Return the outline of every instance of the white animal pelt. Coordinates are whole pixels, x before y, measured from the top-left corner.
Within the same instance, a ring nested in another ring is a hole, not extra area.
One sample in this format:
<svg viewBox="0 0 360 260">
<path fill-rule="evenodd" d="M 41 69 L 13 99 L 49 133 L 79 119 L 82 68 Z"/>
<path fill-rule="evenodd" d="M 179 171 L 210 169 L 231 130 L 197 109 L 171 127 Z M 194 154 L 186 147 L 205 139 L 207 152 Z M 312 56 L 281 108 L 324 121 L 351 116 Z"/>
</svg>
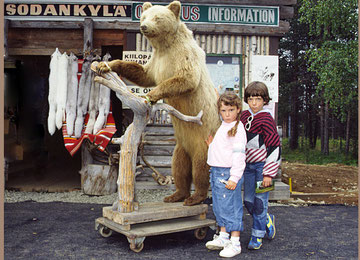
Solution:
<svg viewBox="0 0 360 260">
<path fill-rule="evenodd" d="M 56 125 L 57 129 L 61 129 L 62 127 L 63 121 L 65 118 L 65 113 L 67 94 L 67 84 L 68 57 L 65 51 L 60 57 L 59 59 L 58 76 L 58 81 L 56 85 L 57 86 L 56 97 L 57 101 L 56 112 Z"/>
<path fill-rule="evenodd" d="M 106 120 L 110 110 L 110 88 L 107 87 L 101 84 L 100 85 L 99 95 L 98 104 L 98 112 L 99 110 L 98 116 L 95 123 L 93 131 L 93 134 L 95 134 L 101 129 L 102 129 L 106 122 Z M 111 59 L 111 55 L 108 53 L 103 57 L 103 61 L 108 61 Z"/>
<path fill-rule="evenodd" d="M 49 104 L 48 125 L 48 130 L 50 135 L 53 135 L 56 129 L 56 108 L 57 104 L 56 97 L 57 93 L 58 75 L 59 60 L 61 56 L 61 54 L 58 49 L 57 47 L 55 51 L 51 56 L 50 66 L 49 83 L 49 91 L 48 100 Z"/>
<path fill-rule="evenodd" d="M 78 87 L 78 59 L 72 52 L 69 56 L 68 71 L 67 99 L 66 106 L 66 122 L 67 132 L 70 137 L 73 134 L 74 130 L 74 125 L 76 116 Z"/>
<path fill-rule="evenodd" d="M 84 118 L 87 113 L 90 93 L 91 83 L 92 77 L 92 73 L 90 68 L 92 59 L 92 55 L 86 55 L 82 66 L 82 72 L 79 84 L 77 99 L 77 114 L 75 124 L 75 129 L 74 131 L 76 139 L 81 137 L 82 130 L 83 128 Z"/>
<path fill-rule="evenodd" d="M 100 85 L 99 83 L 94 81 L 94 73 L 92 79 L 91 83 L 90 96 L 88 111 L 89 111 L 89 117 L 85 131 L 85 133 L 87 133 L 92 134 L 93 132 L 95 122 L 97 113 L 98 113 L 98 105 L 99 93 Z M 100 61 L 101 57 L 98 55 L 96 55 L 93 60 L 94 61 Z"/>
</svg>

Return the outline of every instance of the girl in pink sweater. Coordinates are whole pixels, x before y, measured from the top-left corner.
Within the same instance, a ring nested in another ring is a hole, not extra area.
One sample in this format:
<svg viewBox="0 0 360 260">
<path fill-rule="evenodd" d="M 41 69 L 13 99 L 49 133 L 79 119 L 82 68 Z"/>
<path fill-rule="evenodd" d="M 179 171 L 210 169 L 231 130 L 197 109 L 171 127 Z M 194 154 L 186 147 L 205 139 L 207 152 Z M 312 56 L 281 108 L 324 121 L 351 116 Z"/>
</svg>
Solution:
<svg viewBox="0 0 360 260">
<path fill-rule="evenodd" d="M 206 243 L 206 247 L 211 250 L 220 250 L 220 256 L 225 257 L 232 257 L 241 253 L 240 238 L 240 233 L 243 229 L 243 212 L 241 188 L 243 181 L 243 172 L 245 168 L 245 147 L 247 142 L 245 129 L 240 119 L 242 104 L 241 99 L 234 93 L 230 92 L 226 92 L 219 97 L 218 104 L 218 109 L 222 122 L 214 137 L 210 136 L 206 142 L 209 146 L 207 163 L 211 167 L 210 172 L 210 180 L 212 191 L 213 209 L 220 231 L 219 236 L 214 234 L 214 239 Z M 231 239 L 228 238 L 231 233 Z"/>
</svg>

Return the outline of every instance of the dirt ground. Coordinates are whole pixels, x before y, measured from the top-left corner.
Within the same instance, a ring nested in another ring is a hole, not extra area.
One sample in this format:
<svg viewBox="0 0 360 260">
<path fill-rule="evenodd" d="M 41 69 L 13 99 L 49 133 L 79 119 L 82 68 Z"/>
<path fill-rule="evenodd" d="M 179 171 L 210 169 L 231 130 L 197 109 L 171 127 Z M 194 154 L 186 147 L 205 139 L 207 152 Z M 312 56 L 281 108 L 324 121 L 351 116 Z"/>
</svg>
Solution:
<svg viewBox="0 0 360 260">
<path fill-rule="evenodd" d="M 303 200 L 307 202 L 322 202 L 326 204 L 358 205 L 358 168 L 356 167 L 333 164 L 325 165 L 310 165 L 306 164 L 282 162 L 281 171 L 282 169 L 282 182 L 289 184 L 289 180 L 291 177 L 291 198 L 298 200 Z"/>
</svg>

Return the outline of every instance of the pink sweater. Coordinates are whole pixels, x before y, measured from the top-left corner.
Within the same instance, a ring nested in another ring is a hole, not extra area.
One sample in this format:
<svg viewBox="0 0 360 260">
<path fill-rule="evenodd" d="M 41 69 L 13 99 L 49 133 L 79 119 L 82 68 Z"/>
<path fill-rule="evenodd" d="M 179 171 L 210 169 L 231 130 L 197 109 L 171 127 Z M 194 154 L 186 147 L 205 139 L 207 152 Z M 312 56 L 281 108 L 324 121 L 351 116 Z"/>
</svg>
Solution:
<svg viewBox="0 0 360 260">
<path fill-rule="evenodd" d="M 207 164 L 211 166 L 218 167 L 225 167 L 230 168 L 230 180 L 236 183 L 241 179 L 244 170 L 246 165 L 245 158 L 246 158 L 245 151 L 246 144 L 247 142 L 246 133 L 242 122 L 239 122 L 236 135 L 233 137 L 228 136 L 228 131 L 235 125 L 236 121 L 229 123 L 223 122 L 217 131 L 213 140 L 209 147 L 208 151 L 208 155 Z"/>
</svg>

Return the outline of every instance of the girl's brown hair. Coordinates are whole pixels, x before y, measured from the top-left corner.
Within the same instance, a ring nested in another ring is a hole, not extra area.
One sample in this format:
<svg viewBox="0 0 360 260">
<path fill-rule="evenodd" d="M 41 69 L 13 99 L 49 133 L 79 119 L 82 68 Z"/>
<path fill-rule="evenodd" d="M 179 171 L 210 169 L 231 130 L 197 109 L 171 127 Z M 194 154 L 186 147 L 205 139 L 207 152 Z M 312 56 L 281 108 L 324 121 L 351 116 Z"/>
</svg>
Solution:
<svg viewBox="0 0 360 260">
<path fill-rule="evenodd" d="M 270 102 L 271 98 L 270 98 L 267 86 L 263 83 L 258 81 L 254 81 L 250 83 L 249 83 L 247 87 L 245 88 L 244 99 L 245 102 L 248 103 L 248 98 L 254 96 L 260 96 L 262 97 L 264 101 L 264 105 L 266 105 Z"/>
<path fill-rule="evenodd" d="M 221 105 L 223 104 L 227 106 L 236 106 L 240 111 L 237 116 L 236 121 L 237 121 L 234 127 L 233 127 L 228 131 L 228 135 L 233 137 L 234 136 L 235 136 L 237 132 L 237 128 L 240 121 L 240 119 L 242 108 L 242 102 L 239 96 L 232 92 L 228 91 L 220 95 L 220 96 L 217 103 L 218 108 L 218 112 L 220 112 Z"/>
</svg>

